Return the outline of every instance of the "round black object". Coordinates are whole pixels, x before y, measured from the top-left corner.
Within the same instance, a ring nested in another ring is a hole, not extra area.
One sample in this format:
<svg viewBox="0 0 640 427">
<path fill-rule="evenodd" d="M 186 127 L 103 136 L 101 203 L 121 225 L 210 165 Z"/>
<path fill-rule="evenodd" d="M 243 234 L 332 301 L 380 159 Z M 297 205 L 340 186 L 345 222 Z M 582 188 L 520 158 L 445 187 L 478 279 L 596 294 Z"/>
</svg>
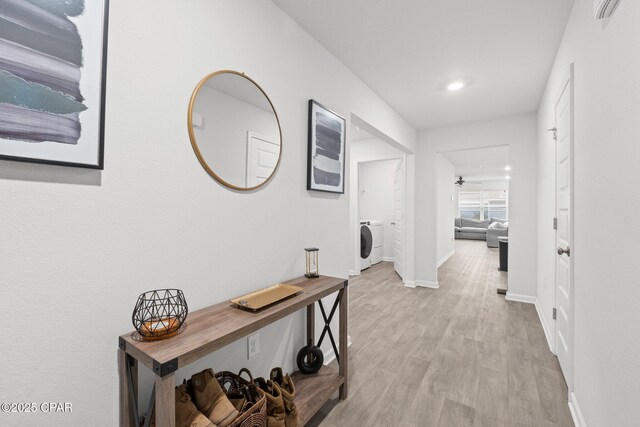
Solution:
<svg viewBox="0 0 640 427">
<path fill-rule="evenodd" d="M 318 347 L 313 345 L 314 344 L 309 344 L 300 350 L 297 355 L 297 365 L 301 373 L 306 374 L 311 374 L 315 373 L 319 371 L 323 364 L 324 358 L 322 350 Z"/>
<path fill-rule="evenodd" d="M 372 249 L 373 237 L 370 228 L 366 225 L 361 225 L 361 259 L 367 259 L 371 253 Z"/>
</svg>

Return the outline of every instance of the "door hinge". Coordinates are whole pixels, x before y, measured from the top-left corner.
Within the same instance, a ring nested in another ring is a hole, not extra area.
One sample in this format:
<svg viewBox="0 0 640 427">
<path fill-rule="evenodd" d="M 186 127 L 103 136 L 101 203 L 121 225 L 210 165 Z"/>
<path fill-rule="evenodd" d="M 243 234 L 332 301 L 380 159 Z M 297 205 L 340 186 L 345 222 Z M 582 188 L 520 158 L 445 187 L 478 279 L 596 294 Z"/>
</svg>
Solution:
<svg viewBox="0 0 640 427">
<path fill-rule="evenodd" d="M 557 316 L 557 309 L 555 308 L 553 308 L 553 319 L 556 320 Z"/>
<path fill-rule="evenodd" d="M 553 218 L 553 229 L 557 230 L 558 224 L 558 220 L 557 218 Z"/>
</svg>

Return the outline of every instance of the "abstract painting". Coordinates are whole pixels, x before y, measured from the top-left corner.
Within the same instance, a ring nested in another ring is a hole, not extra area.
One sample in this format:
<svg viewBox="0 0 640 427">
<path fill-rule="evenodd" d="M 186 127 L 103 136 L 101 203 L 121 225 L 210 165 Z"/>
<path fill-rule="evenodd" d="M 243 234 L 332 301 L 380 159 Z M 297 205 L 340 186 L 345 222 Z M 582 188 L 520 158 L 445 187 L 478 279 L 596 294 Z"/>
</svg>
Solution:
<svg viewBox="0 0 640 427">
<path fill-rule="evenodd" d="M 0 0 L 0 159 L 16 160 L 103 169 L 104 135 L 104 103 L 108 9 L 108 0 Z"/>
<path fill-rule="evenodd" d="M 345 161 L 345 131 L 346 123 L 345 119 L 313 100 L 309 100 L 308 164 L 307 190 L 323 191 L 344 194 Z"/>
</svg>

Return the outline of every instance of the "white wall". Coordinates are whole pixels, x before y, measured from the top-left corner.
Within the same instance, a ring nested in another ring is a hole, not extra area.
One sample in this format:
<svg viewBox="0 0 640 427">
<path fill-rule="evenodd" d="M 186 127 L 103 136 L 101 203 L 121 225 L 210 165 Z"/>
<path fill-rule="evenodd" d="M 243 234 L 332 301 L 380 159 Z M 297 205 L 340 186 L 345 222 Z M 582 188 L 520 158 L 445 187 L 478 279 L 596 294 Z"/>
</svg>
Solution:
<svg viewBox="0 0 640 427">
<path fill-rule="evenodd" d="M 454 252 L 454 220 L 457 214 L 456 210 L 457 198 L 455 195 L 455 169 L 453 164 L 443 154 L 437 154 L 437 203 L 437 258 L 439 266 L 449 256 Z"/>
<path fill-rule="evenodd" d="M 546 130 L 554 125 L 554 106 L 561 83 L 568 74 L 570 63 L 575 63 L 574 238 L 571 255 L 574 263 L 575 315 L 575 361 L 574 380 L 575 400 L 587 426 L 639 426 L 640 376 L 640 323 L 637 318 L 640 296 L 637 265 L 640 230 L 635 226 L 640 209 L 638 165 L 640 161 L 640 33 L 640 2 L 621 0 L 614 16 L 607 21 L 594 21 L 592 0 L 577 0 L 556 59 L 538 114 L 539 197 L 538 210 L 538 300 L 544 322 L 553 334 L 552 308 L 554 304 L 554 266 L 555 234 L 551 226 L 554 210 L 554 145 L 551 135 Z"/>
<path fill-rule="evenodd" d="M 306 191 L 307 101 L 313 97 L 348 119 L 353 111 L 403 145 L 414 146 L 415 130 L 269 0 L 194 0 L 187 2 L 141 0 L 133 2 L 111 2 L 106 122 L 105 171 L 98 171 L 0 161 L 0 281 L 3 287 L 0 308 L 5 320 L 1 354 L 5 367 L 0 394 L 6 402 L 72 402 L 74 413 L 57 416 L 59 425 L 115 426 L 118 422 L 118 394 L 116 360 L 117 336 L 131 330 L 130 315 L 138 294 L 151 288 L 182 287 L 192 311 L 304 273 L 304 246 L 319 246 L 321 273 L 347 278 L 349 253 L 348 229 L 349 196 Z M 259 191 L 244 194 L 227 190 L 209 177 L 199 164 L 190 146 L 186 125 L 188 102 L 194 88 L 204 75 L 220 69 L 238 69 L 255 79 L 268 93 L 280 117 L 283 131 L 283 160 L 273 180 Z M 303 314 L 298 313 L 263 331 L 261 354 L 249 363 L 246 359 L 246 342 L 241 340 L 201 363 L 179 371 L 179 380 L 204 366 L 236 371 L 245 364 L 263 376 L 272 365 L 293 369 L 295 352 L 304 345 Z M 1 414 L 0 425 L 51 426 L 51 417 L 41 414 Z"/>
<path fill-rule="evenodd" d="M 510 185 L 510 199 L 509 292 L 512 298 L 516 298 L 520 295 L 533 299 L 536 294 L 536 247 L 537 209 L 536 118 L 536 114 L 527 114 L 489 121 L 427 130 L 420 133 L 416 157 L 416 219 L 416 234 L 415 251 L 416 281 L 421 280 L 431 282 L 437 280 L 437 205 L 436 201 L 437 185 L 437 152 L 493 146 L 509 145 L 510 149 L 509 163 L 512 167 Z"/>
<path fill-rule="evenodd" d="M 364 219 L 378 220 L 382 221 L 384 241 L 383 244 L 383 257 L 391 259 L 394 255 L 394 231 L 395 227 L 391 224 L 394 219 L 394 173 L 401 160 L 387 160 L 385 161 L 376 161 L 360 163 L 358 184 L 359 188 L 359 207 L 360 217 Z"/>
</svg>

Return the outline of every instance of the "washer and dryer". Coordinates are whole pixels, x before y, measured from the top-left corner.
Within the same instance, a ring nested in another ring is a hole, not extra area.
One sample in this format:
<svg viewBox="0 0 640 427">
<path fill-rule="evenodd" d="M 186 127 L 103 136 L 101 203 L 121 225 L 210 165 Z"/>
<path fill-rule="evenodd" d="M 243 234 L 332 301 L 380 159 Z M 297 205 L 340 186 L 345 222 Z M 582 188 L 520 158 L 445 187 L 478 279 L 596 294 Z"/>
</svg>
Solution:
<svg viewBox="0 0 640 427">
<path fill-rule="evenodd" d="M 360 262 L 360 269 L 363 270 L 381 262 L 383 259 L 383 253 L 384 233 L 382 221 L 376 220 L 360 220 L 361 245 L 361 249 L 360 253 L 361 257 Z"/>
</svg>

